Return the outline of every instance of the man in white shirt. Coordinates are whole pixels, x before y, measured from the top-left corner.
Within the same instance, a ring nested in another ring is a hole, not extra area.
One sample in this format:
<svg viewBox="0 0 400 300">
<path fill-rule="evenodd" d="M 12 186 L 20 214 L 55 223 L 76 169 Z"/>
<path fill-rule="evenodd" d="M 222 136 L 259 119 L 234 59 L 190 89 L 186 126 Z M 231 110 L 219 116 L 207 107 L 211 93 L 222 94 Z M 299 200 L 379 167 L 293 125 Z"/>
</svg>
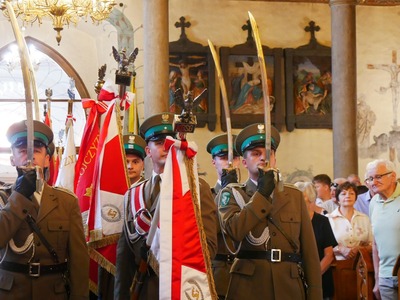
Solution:
<svg viewBox="0 0 400 300">
<path fill-rule="evenodd" d="M 398 299 L 398 277 L 392 274 L 397 258 L 400 252 L 400 184 L 397 183 L 397 177 L 394 164 L 391 161 L 383 159 L 379 159 L 371 162 L 366 166 L 366 182 L 375 194 L 370 203 L 369 214 L 371 221 L 374 236 L 373 251 L 373 257 L 375 276 L 375 285 L 373 291 L 377 299 L 389 300 Z"/>
</svg>

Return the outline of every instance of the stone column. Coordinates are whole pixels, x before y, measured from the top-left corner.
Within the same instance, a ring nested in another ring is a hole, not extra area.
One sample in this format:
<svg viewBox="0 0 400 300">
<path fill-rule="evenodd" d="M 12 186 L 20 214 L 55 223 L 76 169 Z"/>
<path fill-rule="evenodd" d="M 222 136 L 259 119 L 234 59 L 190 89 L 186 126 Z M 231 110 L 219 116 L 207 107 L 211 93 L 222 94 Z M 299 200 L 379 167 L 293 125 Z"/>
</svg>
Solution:
<svg viewBox="0 0 400 300">
<path fill-rule="evenodd" d="M 332 48 L 332 103 L 333 133 L 334 177 L 346 177 L 352 173 L 358 174 L 358 157 L 356 127 L 357 80 L 356 67 L 356 0 L 330 0 L 331 14 Z"/>
<path fill-rule="evenodd" d="M 145 119 L 155 114 L 167 111 L 168 107 L 168 86 L 169 54 L 169 33 L 168 10 L 168 0 L 143 0 L 143 7 L 144 49 L 144 116 Z"/>
</svg>

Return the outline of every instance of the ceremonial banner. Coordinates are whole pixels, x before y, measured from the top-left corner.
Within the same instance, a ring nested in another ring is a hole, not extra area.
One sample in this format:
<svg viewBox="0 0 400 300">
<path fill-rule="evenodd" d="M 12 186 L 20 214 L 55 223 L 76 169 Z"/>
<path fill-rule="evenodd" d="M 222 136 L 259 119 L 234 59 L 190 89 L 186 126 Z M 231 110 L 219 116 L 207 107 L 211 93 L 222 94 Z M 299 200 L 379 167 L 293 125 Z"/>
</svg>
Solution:
<svg viewBox="0 0 400 300">
<path fill-rule="evenodd" d="M 91 240 L 95 240 L 100 239 L 104 236 L 122 232 L 123 222 L 123 200 L 125 192 L 128 190 L 129 186 L 126 169 L 126 163 L 122 140 L 120 120 L 120 114 L 115 107 L 116 103 L 115 101 L 109 106 L 102 125 L 98 142 L 97 159 L 94 172 L 93 183 L 94 187 L 90 203 L 88 222 L 88 228 Z"/>
<path fill-rule="evenodd" d="M 122 227 L 123 196 L 128 188 L 125 167 L 125 159 L 119 134 L 118 123 L 119 119 L 115 113 L 115 102 L 111 103 L 107 112 L 108 105 L 105 101 L 118 100 L 118 92 L 115 86 L 110 81 L 106 81 L 98 96 L 98 101 L 90 99 L 82 99 L 83 109 L 90 109 L 86 123 L 76 166 L 75 191 L 78 197 L 85 226 L 85 232 L 87 236 L 90 260 L 90 290 L 97 294 L 98 266 L 102 267 L 110 273 L 115 275 L 116 247 Z M 110 205 L 102 206 L 103 200 Z M 115 225 L 110 231 L 108 224 Z M 102 217 L 106 223 L 103 228 Z"/>
<path fill-rule="evenodd" d="M 90 99 L 82 99 L 82 104 L 84 109 L 90 109 L 90 110 L 84 130 L 81 142 L 78 158 L 75 167 L 74 190 L 78 198 L 81 211 L 84 215 L 84 224 L 87 224 L 87 213 L 89 209 L 93 186 L 92 187 L 94 169 L 96 161 L 97 148 L 98 144 L 100 127 L 100 116 L 107 111 L 107 104 L 102 101 L 98 101 Z"/>
<path fill-rule="evenodd" d="M 54 185 L 57 179 L 60 163 L 60 156 L 58 152 L 56 146 L 54 152 L 50 158 L 49 172 L 49 176 L 47 180 L 47 183 L 52 186 Z M 52 122 L 50 116 L 50 110 L 49 108 L 48 112 L 45 112 L 45 116 L 44 123 L 52 129 Z"/>
<path fill-rule="evenodd" d="M 210 260 L 201 218 L 200 214 L 199 191 L 196 156 L 197 146 L 192 142 L 180 141 L 167 137 L 165 147 L 169 150 L 163 176 L 160 195 L 160 211 L 159 228 L 163 228 L 154 238 L 151 247 L 151 252 L 157 259 L 159 263 L 160 289 L 160 299 L 212 299 L 215 294 L 210 267 Z"/>
<path fill-rule="evenodd" d="M 74 139 L 73 119 L 72 115 L 68 115 L 66 123 L 66 143 L 64 147 L 64 153 L 63 153 L 57 178 L 55 185 L 61 187 L 65 188 L 73 192 L 74 190 L 75 165 L 76 163 L 76 151 Z"/>
</svg>

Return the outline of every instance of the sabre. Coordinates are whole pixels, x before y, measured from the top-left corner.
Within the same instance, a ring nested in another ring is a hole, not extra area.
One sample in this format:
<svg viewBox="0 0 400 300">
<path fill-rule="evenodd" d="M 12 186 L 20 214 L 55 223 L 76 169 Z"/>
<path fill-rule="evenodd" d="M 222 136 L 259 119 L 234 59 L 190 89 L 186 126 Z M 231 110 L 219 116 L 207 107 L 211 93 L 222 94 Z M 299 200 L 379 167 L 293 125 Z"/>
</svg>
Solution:
<svg viewBox="0 0 400 300">
<path fill-rule="evenodd" d="M 248 13 L 256 46 L 257 52 L 260 68 L 262 80 L 262 89 L 263 93 L 264 113 L 265 135 L 266 160 L 267 166 L 268 168 L 270 163 L 271 149 L 271 126 L 270 105 L 269 96 L 268 79 L 266 66 L 263 51 L 261 42 L 256 21 L 253 15 L 249 11 Z"/>
<path fill-rule="evenodd" d="M 34 79 L 34 73 L 26 42 L 21 32 L 12 6 L 9 1 L 5 1 L 6 8 L 8 12 L 10 20 L 13 30 L 18 46 L 25 91 L 27 127 L 27 164 L 26 169 L 34 168 L 33 163 L 34 138 L 32 98 L 32 89 L 36 96 L 35 101 L 35 115 L 37 120 L 39 120 L 39 104 L 36 87 L 34 87 L 35 80 Z M 43 172 L 40 168 L 36 167 L 37 176 L 36 189 L 39 190 L 42 181 L 40 176 Z"/>
<path fill-rule="evenodd" d="M 266 161 L 266 165 L 261 172 L 265 172 L 270 169 L 271 143 L 271 120 L 270 107 L 269 92 L 267 70 L 260 37 L 257 24 L 255 19 L 250 10 L 248 13 L 256 46 L 262 80 L 263 99 L 264 105 L 264 115 L 265 137 Z M 283 183 L 279 169 L 274 168 L 272 169 L 276 174 L 276 179 L 278 186 L 278 188 L 281 192 L 283 189 Z"/>
<path fill-rule="evenodd" d="M 234 169 L 233 166 L 233 140 L 231 126 L 231 121 L 229 105 L 227 94 L 226 87 L 221 68 L 218 55 L 217 54 L 214 46 L 212 42 L 208 39 L 209 48 L 210 48 L 214 61 L 220 86 L 222 97 L 223 106 L 226 119 L 227 134 L 228 138 L 228 166 L 227 173 Z"/>
</svg>

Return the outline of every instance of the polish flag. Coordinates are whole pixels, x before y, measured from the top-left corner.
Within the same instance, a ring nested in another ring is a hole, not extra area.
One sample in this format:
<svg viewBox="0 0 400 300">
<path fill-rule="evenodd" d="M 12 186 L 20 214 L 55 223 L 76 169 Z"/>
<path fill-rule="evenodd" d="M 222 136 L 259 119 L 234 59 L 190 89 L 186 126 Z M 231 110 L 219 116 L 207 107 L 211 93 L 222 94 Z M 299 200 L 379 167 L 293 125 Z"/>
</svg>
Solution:
<svg viewBox="0 0 400 300">
<path fill-rule="evenodd" d="M 104 236 L 122 232 L 123 223 L 123 203 L 124 195 L 129 187 L 129 183 L 126 170 L 126 161 L 124 152 L 122 135 L 120 131 L 121 125 L 120 112 L 115 108 L 116 100 L 109 107 L 102 123 L 98 143 L 97 156 L 93 179 L 93 193 L 90 202 L 88 221 L 88 227 L 89 233 L 94 239 L 98 239 Z M 91 232 L 97 232 L 94 237 Z M 99 235 L 100 231 L 103 234 Z"/>
<path fill-rule="evenodd" d="M 210 268 L 210 260 L 206 241 L 201 238 L 205 236 L 200 212 L 199 189 L 196 156 L 197 148 L 196 143 L 176 140 L 166 137 L 165 148 L 169 150 L 162 180 L 160 196 L 160 207 L 159 226 L 150 248 L 151 254 L 159 261 L 160 294 L 158 299 L 213 299 L 216 294 Z M 195 178 L 191 184 L 188 178 Z M 190 161 L 186 167 L 185 161 Z"/>
</svg>

